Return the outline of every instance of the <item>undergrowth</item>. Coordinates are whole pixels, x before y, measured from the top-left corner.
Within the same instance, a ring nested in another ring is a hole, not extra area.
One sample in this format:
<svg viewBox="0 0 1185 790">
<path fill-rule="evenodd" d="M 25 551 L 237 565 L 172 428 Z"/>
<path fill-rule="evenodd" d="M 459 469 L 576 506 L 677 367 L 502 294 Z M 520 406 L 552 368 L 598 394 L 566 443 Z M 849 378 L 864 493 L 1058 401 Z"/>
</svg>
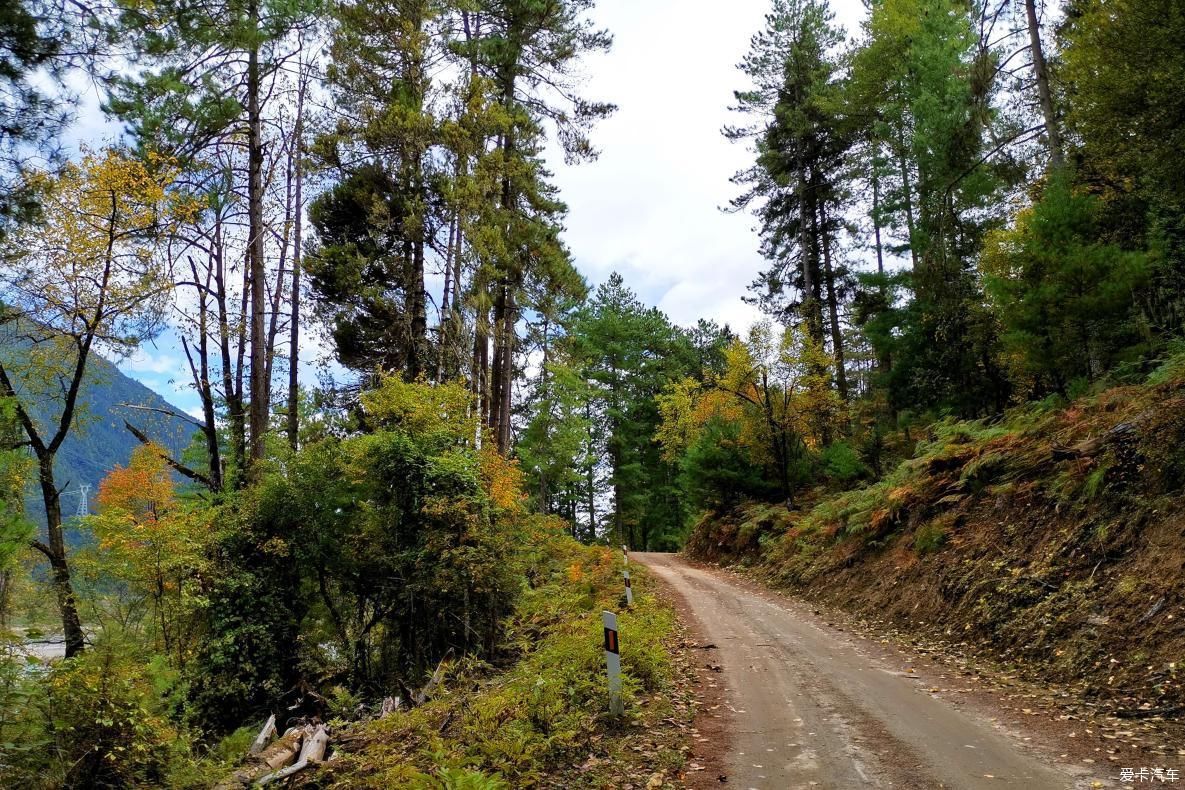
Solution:
<svg viewBox="0 0 1185 790">
<path fill-rule="evenodd" d="M 568 541 L 561 547 L 552 547 L 548 573 L 539 575 L 531 588 L 525 592 L 508 627 L 507 640 L 517 660 L 505 672 L 473 661 L 452 664 L 433 701 L 409 711 L 348 728 L 338 740 L 344 752 L 318 784 L 343 788 L 470 788 L 477 790 L 566 785 L 562 775 L 582 765 L 590 766 L 581 776 L 582 787 L 618 784 L 602 774 L 634 770 L 672 776 L 683 763 L 678 741 L 658 745 L 642 766 L 639 755 L 628 747 L 630 740 L 673 714 L 666 694 L 673 681 L 668 645 L 675 627 L 674 613 L 650 592 L 643 572 L 634 566 L 634 608 L 623 608 L 620 554 L 603 547 L 583 547 Z M 619 721 L 608 717 L 601 616 L 603 608 L 618 611 L 626 716 Z"/>
</svg>

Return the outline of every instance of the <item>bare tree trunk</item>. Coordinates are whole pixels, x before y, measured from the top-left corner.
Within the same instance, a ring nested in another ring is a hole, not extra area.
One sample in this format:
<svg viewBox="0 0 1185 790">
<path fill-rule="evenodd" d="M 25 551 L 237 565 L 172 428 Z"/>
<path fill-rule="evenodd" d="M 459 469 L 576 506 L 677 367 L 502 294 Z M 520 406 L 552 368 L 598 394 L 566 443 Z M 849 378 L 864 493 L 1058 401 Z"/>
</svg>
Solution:
<svg viewBox="0 0 1185 790">
<path fill-rule="evenodd" d="M 502 438 L 503 398 L 502 387 L 504 382 L 502 373 L 504 364 L 505 346 L 504 329 L 506 310 L 506 300 L 507 288 L 504 281 L 497 284 L 497 294 L 495 300 L 491 327 L 493 331 L 494 347 L 489 384 L 489 427 L 494 440 L 500 452 L 502 451 Z"/>
<path fill-rule="evenodd" d="M 39 484 L 46 513 L 48 545 L 38 540 L 32 541 L 32 546 L 42 553 L 50 563 L 51 579 L 63 625 L 67 658 L 77 655 L 85 649 L 85 640 L 70 576 L 63 533 L 59 491 L 56 486 L 54 475 L 54 463 L 56 452 L 72 423 L 74 404 L 77 394 L 78 384 L 67 390 L 63 416 L 56 434 L 48 445 L 43 441 L 31 417 L 17 398 L 16 391 L 4 367 L 0 363 L 0 393 L 16 402 L 17 414 L 38 462 Z M 81 382 L 90 342 L 83 345 L 74 381 Z"/>
<path fill-rule="evenodd" d="M 248 267 L 250 274 L 250 339 L 251 349 L 249 418 L 250 440 L 250 463 L 264 458 L 269 406 L 269 383 L 267 379 L 267 350 L 265 328 L 266 294 L 266 276 L 264 256 L 263 189 L 262 177 L 263 159 L 261 110 L 260 106 L 261 74 L 258 42 L 251 42 L 248 54 L 247 85 L 248 145 Z M 259 27 L 259 11 L 258 0 L 249 0 L 247 8 L 248 21 L 256 31 Z"/>
<path fill-rule="evenodd" d="M 500 453 L 507 454 L 510 444 L 510 428 L 511 380 L 513 373 L 513 352 L 515 329 L 514 289 L 516 279 L 511 272 L 503 271 L 499 279 L 494 312 L 495 351 L 493 372 L 495 377 L 491 395 L 491 429 Z M 515 209 L 515 187 L 509 169 L 516 150 L 514 129 L 512 125 L 501 138 L 500 145 L 502 151 L 501 208 L 508 217 Z M 504 64 L 499 75 L 502 104 L 508 112 L 513 110 L 516 62 L 508 67 Z M 506 229 L 508 234 L 511 229 L 508 222 Z"/>
<path fill-rule="evenodd" d="M 878 145 L 873 141 L 871 164 L 870 169 L 873 194 L 873 202 L 871 216 L 874 228 L 875 246 L 877 261 L 877 271 L 879 275 L 884 275 L 884 267 L 880 209 L 879 178 L 877 170 L 877 161 Z"/>
<path fill-rule="evenodd" d="M 452 262 L 456 243 L 459 218 L 455 209 L 449 219 L 449 235 L 444 258 L 444 281 L 441 298 L 438 335 L 439 351 L 437 358 L 435 381 L 443 382 L 446 376 L 447 360 L 451 349 L 452 319 L 450 300 L 452 286 L 453 267 Z"/>
<path fill-rule="evenodd" d="M 813 224 L 813 214 L 807 194 L 808 190 L 804 168 L 800 166 L 797 185 L 799 209 L 799 233 L 800 265 L 803 281 L 802 312 L 809 334 L 819 342 L 822 338 L 822 320 L 815 320 L 819 302 L 816 297 L 817 286 L 814 280 L 815 263 L 813 256 L 815 245 L 809 230 Z"/>
<path fill-rule="evenodd" d="M 59 492 L 56 487 L 53 468 L 55 454 L 38 449 L 39 480 L 47 521 L 48 552 L 43 543 L 37 546 L 46 555 L 51 567 L 51 578 L 63 624 L 66 658 L 71 658 L 84 651 L 85 641 L 66 556 Z"/>
<path fill-rule="evenodd" d="M 1038 91 L 1039 100 L 1049 142 L 1051 166 L 1055 169 L 1060 168 L 1063 163 L 1063 147 L 1060 129 L 1056 116 L 1049 82 L 1048 71 L 1042 47 L 1039 22 L 1034 0 L 1025 0 L 1025 4 L 1030 42 L 1030 50 L 1035 80 Z"/>
<path fill-rule="evenodd" d="M 414 380 L 423 373 L 427 362 L 427 319 L 425 273 L 425 218 L 420 217 L 421 231 L 413 246 L 411 262 L 411 279 L 409 286 L 411 305 L 411 319 L 410 324 L 411 338 L 408 373 L 410 378 Z M 423 185 L 419 184 L 417 189 L 422 191 Z"/>
<path fill-rule="evenodd" d="M 903 131 L 898 127 L 897 131 L 898 141 L 898 160 L 901 177 L 909 245 L 913 269 L 918 270 L 918 253 L 916 247 L 916 235 L 912 196 L 912 187 L 905 147 Z"/>
<path fill-rule="evenodd" d="M 195 366 L 187 340 L 182 336 L 183 347 L 202 405 L 204 425 L 203 432 L 206 444 L 209 471 L 208 476 L 213 491 L 220 491 L 223 487 L 220 447 L 216 421 L 213 387 L 210 378 L 209 355 L 209 298 L 213 267 L 212 262 L 206 271 L 203 285 L 198 290 L 199 319 L 198 324 L 198 361 Z M 199 281 L 198 268 L 190 257 L 190 268 L 195 284 Z"/>
<path fill-rule="evenodd" d="M 835 360 L 835 376 L 836 386 L 841 398 L 846 401 L 848 397 L 848 388 L 846 376 L 843 338 L 838 317 L 838 301 L 830 252 L 831 244 L 825 203 L 821 203 L 819 207 L 821 215 L 821 229 L 825 284 L 828 304 L 833 353 Z"/>
<path fill-rule="evenodd" d="M 304 103 L 307 83 L 302 69 L 298 91 L 295 133 L 295 211 L 293 256 L 291 280 L 291 311 L 289 333 L 289 371 L 287 417 L 287 434 L 290 447 L 294 450 L 298 449 L 299 439 L 299 335 L 300 323 L 303 210 L 303 159 Z"/>
<path fill-rule="evenodd" d="M 595 476 L 596 464 L 589 461 L 587 474 L 589 521 L 589 540 L 595 540 L 597 520 L 596 515 L 596 493 Z M 585 408 L 585 415 L 589 430 L 589 456 L 592 457 L 594 453 L 593 439 L 592 434 L 593 418 L 591 402 L 587 402 Z"/>
<path fill-rule="evenodd" d="M 280 325 L 279 321 L 285 283 L 285 273 L 292 240 L 294 197 L 294 160 L 296 155 L 293 149 L 293 140 L 287 141 L 287 149 L 285 171 L 285 190 L 283 228 L 279 245 L 279 252 L 275 283 L 275 288 L 271 290 L 271 300 L 269 314 L 267 321 L 266 362 L 265 380 L 270 383 L 273 379 L 273 375 L 276 352 L 276 341 L 279 334 Z"/>
<path fill-rule="evenodd" d="M 505 301 L 505 312 L 502 323 L 502 351 L 501 366 L 498 372 L 500 383 L 498 390 L 500 398 L 497 443 L 499 452 L 505 455 L 510 452 L 512 435 L 512 415 L 515 347 L 517 338 L 515 324 L 516 326 L 517 307 L 514 292 L 508 289 Z"/>
<path fill-rule="evenodd" d="M 241 386 L 241 378 L 232 367 L 230 317 L 227 302 L 228 297 L 225 262 L 223 251 L 221 220 L 215 226 L 213 267 L 216 288 L 214 296 L 219 319 L 219 347 L 223 390 L 226 402 L 232 459 L 234 464 L 234 477 L 230 487 L 237 489 L 243 485 L 246 460 L 246 429 Z M 241 371 L 241 347 L 240 343 L 238 371 Z M 241 314 L 239 318 L 240 329 L 238 333 L 241 340 Z"/>
<path fill-rule="evenodd" d="M 490 424 L 491 414 L 488 382 L 489 378 L 489 309 L 483 305 L 478 307 L 475 313 L 475 325 L 473 375 L 473 389 L 478 399 L 480 424 L 487 428 Z"/>
<path fill-rule="evenodd" d="M 453 291 L 453 308 L 458 324 L 457 329 L 459 333 L 462 309 L 461 296 L 462 266 L 462 257 L 465 236 L 463 225 L 458 217 L 456 246 L 454 254 Z"/>
</svg>

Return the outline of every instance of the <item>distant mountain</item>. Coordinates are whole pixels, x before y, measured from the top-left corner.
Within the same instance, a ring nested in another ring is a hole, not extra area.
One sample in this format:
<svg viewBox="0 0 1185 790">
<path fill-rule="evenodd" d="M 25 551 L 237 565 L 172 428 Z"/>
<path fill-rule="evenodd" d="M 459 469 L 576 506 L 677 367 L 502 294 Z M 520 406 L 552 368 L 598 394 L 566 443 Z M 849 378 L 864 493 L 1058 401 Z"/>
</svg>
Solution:
<svg viewBox="0 0 1185 790">
<path fill-rule="evenodd" d="M 120 372 L 110 361 L 96 355 L 91 357 L 79 399 L 79 416 L 58 454 L 55 472 L 57 485 L 65 488 L 62 498 L 63 515 L 70 516 L 78 511 L 83 487 L 88 487 L 87 506 L 92 509 L 99 482 L 117 465 L 126 465 L 138 441 L 124 426 L 125 419 L 177 456 L 188 445 L 196 429 L 189 421 L 160 412 L 184 413 L 155 392 Z M 52 401 L 33 404 L 34 419 L 43 430 L 61 415 L 61 403 Z M 44 524 L 44 511 L 39 490 L 31 484 L 26 496 L 27 514 L 38 522 Z M 18 344 L 14 347 L 0 348 L 0 355 L 12 362 L 28 352 L 28 345 Z"/>
</svg>

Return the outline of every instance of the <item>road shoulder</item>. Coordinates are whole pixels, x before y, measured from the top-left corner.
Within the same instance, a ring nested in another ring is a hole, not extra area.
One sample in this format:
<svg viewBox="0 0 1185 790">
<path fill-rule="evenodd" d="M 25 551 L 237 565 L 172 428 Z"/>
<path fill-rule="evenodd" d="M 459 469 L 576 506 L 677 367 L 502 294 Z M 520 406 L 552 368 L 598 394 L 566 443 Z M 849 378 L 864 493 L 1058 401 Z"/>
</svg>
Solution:
<svg viewBox="0 0 1185 790">
<path fill-rule="evenodd" d="M 675 609 L 683 636 L 676 646 L 680 654 L 674 658 L 683 670 L 683 676 L 692 687 L 696 710 L 691 731 L 691 745 L 683 777 L 686 787 L 696 790 L 726 786 L 728 779 L 727 760 L 731 750 L 735 719 L 726 703 L 726 688 L 720 676 L 719 665 L 712 659 L 717 648 L 710 642 L 702 625 L 684 595 L 657 574 L 651 573 L 649 579 L 658 594 Z"/>
<path fill-rule="evenodd" d="M 1075 787 L 1088 788 L 1122 787 L 1120 769 L 1131 768 L 1138 777 L 1141 768 L 1178 771 L 1179 783 L 1185 783 L 1185 743 L 1176 743 L 1157 723 L 1127 720 L 1097 712 L 1069 691 L 1055 686 L 1041 687 L 975 657 L 908 633 L 848 613 L 834 606 L 771 587 L 737 569 L 679 557 L 688 565 L 719 576 L 737 587 L 793 610 L 799 617 L 838 637 L 845 635 L 858 638 L 871 657 L 897 667 L 928 693 L 992 725 L 1026 750 L 1033 752 L 1076 779 Z"/>
</svg>

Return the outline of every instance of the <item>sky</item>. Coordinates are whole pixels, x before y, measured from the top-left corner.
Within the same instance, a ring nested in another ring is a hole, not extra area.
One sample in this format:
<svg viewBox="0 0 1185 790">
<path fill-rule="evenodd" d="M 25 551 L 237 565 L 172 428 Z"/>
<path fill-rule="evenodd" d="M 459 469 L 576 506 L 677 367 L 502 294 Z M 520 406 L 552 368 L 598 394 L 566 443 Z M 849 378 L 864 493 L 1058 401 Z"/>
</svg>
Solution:
<svg viewBox="0 0 1185 790">
<path fill-rule="evenodd" d="M 615 35 L 612 51 L 587 59 L 585 96 L 618 104 L 618 113 L 597 126 L 592 138 L 602 153 L 597 161 L 570 167 L 557 163 L 555 179 L 570 210 L 565 237 L 578 267 L 595 286 L 616 270 L 646 303 L 656 305 L 678 324 L 688 326 L 704 316 L 743 332 L 759 317 L 756 309 L 741 300 L 762 267 L 753 215 L 720 211 L 740 190 L 728 180 L 752 161 L 745 144 L 726 141 L 720 130 L 743 119 L 728 111 L 734 91 L 748 86 L 736 66 L 747 51 L 750 37 L 761 29 L 771 0 L 732 0 L 722 3 L 657 0 L 599 0 L 592 18 Z M 840 0 L 832 4 L 839 22 L 854 31 L 864 10 L 859 0 Z"/>
<path fill-rule="evenodd" d="M 771 0 L 730 0 L 725 4 L 700 0 L 599 0 L 591 18 L 615 35 L 611 52 L 586 58 L 584 97 L 616 103 L 618 111 L 595 128 L 591 137 L 601 153 L 598 160 L 568 167 L 554 147 L 548 155 L 555 182 L 569 208 L 564 237 L 579 269 L 594 288 L 616 270 L 644 303 L 659 306 L 677 325 L 692 326 L 702 316 L 744 332 L 759 316 L 756 309 L 741 300 L 762 266 L 753 216 L 720 211 L 739 191 L 728 179 L 751 161 L 751 151 L 722 137 L 722 126 L 742 120 L 728 111 L 734 91 L 747 85 L 735 67 L 747 50 L 750 37 L 762 28 Z M 119 367 L 188 412 L 198 414 L 198 399 L 187 386 L 188 377 L 176 338 L 170 332 Z M 860 0 L 834 0 L 837 21 L 852 32 L 864 12 Z M 92 118 L 81 133 L 108 137 L 113 129 Z M 310 368 L 302 376 L 313 382 Z"/>
</svg>

